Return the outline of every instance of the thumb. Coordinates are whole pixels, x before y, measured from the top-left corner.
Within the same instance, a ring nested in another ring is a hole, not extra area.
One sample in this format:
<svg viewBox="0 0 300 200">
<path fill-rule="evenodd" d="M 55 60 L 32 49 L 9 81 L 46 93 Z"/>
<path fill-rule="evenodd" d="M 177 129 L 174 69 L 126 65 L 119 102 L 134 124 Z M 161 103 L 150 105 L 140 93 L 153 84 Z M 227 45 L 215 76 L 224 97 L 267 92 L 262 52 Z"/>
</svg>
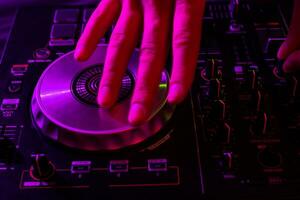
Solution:
<svg viewBox="0 0 300 200">
<path fill-rule="evenodd" d="M 287 41 L 284 41 L 281 45 L 277 53 L 277 57 L 279 60 L 283 60 L 287 58 L 287 57 L 291 52 L 292 51 L 291 48 L 289 48 Z"/>
<path fill-rule="evenodd" d="M 289 55 L 287 57 L 283 65 L 283 68 L 284 72 L 293 72 L 299 70 L 300 70 L 300 50 L 297 50 L 293 52 Z M 280 53 L 280 48 L 278 53 Z M 284 50 L 285 49 L 281 50 L 284 51 Z M 281 52 L 283 53 L 285 52 Z M 285 54 L 281 54 L 283 55 Z"/>
<path fill-rule="evenodd" d="M 277 57 L 279 60 L 283 60 L 285 59 L 291 54 L 295 51 L 299 49 L 300 45 L 300 42 L 299 37 L 296 37 L 292 35 L 293 36 L 288 36 L 286 40 L 282 43 L 277 53 Z"/>
</svg>

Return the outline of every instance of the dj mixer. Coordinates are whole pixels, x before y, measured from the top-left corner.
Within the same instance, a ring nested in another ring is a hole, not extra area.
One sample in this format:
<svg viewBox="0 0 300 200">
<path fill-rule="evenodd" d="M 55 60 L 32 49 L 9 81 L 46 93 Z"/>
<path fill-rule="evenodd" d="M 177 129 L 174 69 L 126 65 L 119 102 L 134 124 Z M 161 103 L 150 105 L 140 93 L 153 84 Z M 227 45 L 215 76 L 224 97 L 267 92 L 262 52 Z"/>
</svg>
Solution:
<svg viewBox="0 0 300 200">
<path fill-rule="evenodd" d="M 135 82 L 139 51 L 138 46 L 132 56 L 123 79 L 117 103 L 111 110 L 100 108 L 96 102 L 97 89 L 101 77 L 107 46 L 113 26 L 100 41 L 96 51 L 87 62 L 76 62 L 73 57 L 75 45 L 96 5 L 50 7 L 42 6 L 19 8 L 0 69 L 0 200 L 24 199 L 217 199 L 300 199 L 300 118 L 299 73 L 284 73 L 282 69 L 283 61 L 276 59 L 277 49 L 285 39 L 288 28 L 290 8 L 286 2 L 262 1 L 207 1 L 203 22 L 203 31 L 194 82 L 189 94 L 184 102 L 176 106 L 169 105 L 166 101 L 169 84 L 170 61 L 166 64 L 166 68 L 163 72 L 151 117 L 143 126 L 135 127 L 128 124 L 127 118 L 130 99 Z"/>
</svg>

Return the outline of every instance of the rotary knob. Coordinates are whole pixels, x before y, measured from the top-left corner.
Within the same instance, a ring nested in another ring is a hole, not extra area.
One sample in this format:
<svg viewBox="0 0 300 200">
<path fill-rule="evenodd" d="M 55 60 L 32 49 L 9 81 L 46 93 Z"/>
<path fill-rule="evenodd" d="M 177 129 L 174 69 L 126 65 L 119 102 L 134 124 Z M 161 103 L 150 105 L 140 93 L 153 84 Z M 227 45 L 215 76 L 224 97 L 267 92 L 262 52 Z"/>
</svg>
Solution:
<svg viewBox="0 0 300 200">
<path fill-rule="evenodd" d="M 51 55 L 51 51 L 49 49 L 45 48 L 40 48 L 36 50 L 35 50 L 33 54 L 33 57 L 36 59 L 44 60 L 49 58 Z"/>
<path fill-rule="evenodd" d="M 48 158 L 46 155 L 47 154 L 32 154 L 31 157 L 32 164 L 30 168 L 30 174 L 33 179 L 40 180 L 47 180 L 51 178 L 55 173 L 55 168 L 53 164 Z"/>
</svg>

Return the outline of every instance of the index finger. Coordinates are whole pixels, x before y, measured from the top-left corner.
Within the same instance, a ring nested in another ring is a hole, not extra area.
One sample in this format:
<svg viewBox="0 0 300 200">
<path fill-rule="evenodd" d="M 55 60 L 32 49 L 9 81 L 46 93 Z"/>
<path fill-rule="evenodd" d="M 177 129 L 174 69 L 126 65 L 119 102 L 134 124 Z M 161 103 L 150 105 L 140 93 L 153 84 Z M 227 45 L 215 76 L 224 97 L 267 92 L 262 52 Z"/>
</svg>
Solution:
<svg viewBox="0 0 300 200">
<path fill-rule="evenodd" d="M 198 53 L 200 46 L 202 19 L 205 4 L 204 0 L 176 0 L 173 27 L 172 49 L 173 51 L 173 65 L 170 83 L 170 88 L 168 98 L 169 103 L 178 103 L 183 100 L 187 93 L 192 83 L 194 75 Z"/>
<path fill-rule="evenodd" d="M 120 4 L 119 0 L 104 0 L 102 1 L 101 1 L 96 9 L 91 16 L 86 25 L 84 31 L 79 40 L 76 46 L 75 52 L 74 56 L 76 60 L 83 61 L 89 58 L 95 49 L 97 45 L 100 38 L 104 36 L 105 33 L 109 27 L 113 22 L 120 12 Z"/>
</svg>

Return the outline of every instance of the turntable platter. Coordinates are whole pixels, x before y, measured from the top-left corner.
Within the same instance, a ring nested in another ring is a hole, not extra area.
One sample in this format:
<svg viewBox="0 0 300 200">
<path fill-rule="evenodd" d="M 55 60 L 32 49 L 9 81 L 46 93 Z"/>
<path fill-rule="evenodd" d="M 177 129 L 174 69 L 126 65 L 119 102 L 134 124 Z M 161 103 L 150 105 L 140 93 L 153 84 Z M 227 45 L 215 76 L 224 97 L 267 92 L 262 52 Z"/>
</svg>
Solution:
<svg viewBox="0 0 300 200">
<path fill-rule="evenodd" d="M 67 146 L 84 150 L 96 151 L 107 150 L 116 150 L 139 143 L 156 134 L 170 118 L 173 110 L 171 107 L 166 104 L 166 99 L 169 81 L 167 71 L 163 72 L 159 87 L 159 91 L 149 119 L 147 123 L 139 127 L 131 126 L 128 122 L 127 118 L 130 105 L 130 99 L 136 76 L 138 63 L 138 51 L 135 50 L 129 63 L 127 71 L 123 78 L 118 100 L 115 106 L 109 110 L 99 107 L 96 102 L 96 98 L 98 86 L 102 73 L 102 69 L 105 58 L 107 45 L 100 45 L 88 61 L 82 62 L 75 61 L 73 57 L 74 52 L 70 52 L 62 56 L 49 65 L 40 78 L 36 86 L 32 99 L 31 107 L 33 119 L 37 127 L 40 129 L 41 133 L 54 140 Z"/>
</svg>

